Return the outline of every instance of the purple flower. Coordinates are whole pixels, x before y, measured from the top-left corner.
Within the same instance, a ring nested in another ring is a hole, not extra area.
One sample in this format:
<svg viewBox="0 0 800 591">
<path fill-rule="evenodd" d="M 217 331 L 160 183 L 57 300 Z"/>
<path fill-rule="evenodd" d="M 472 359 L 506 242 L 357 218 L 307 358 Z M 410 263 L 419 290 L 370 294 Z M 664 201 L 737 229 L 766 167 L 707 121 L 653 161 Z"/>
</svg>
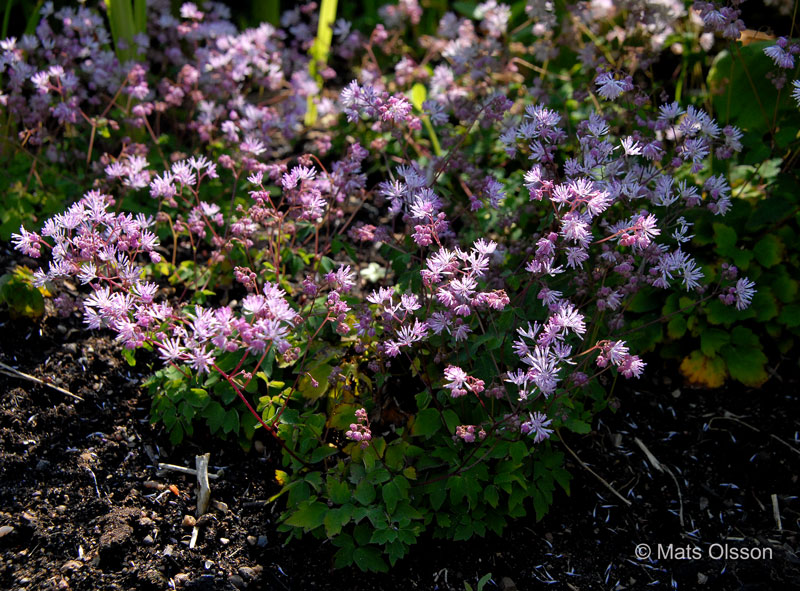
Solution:
<svg viewBox="0 0 800 591">
<path fill-rule="evenodd" d="M 738 280 L 735 287 L 735 294 L 736 308 L 739 310 L 745 310 L 751 303 L 753 295 L 756 293 L 755 287 L 755 283 L 751 281 L 748 278 L 744 277 Z"/>
<path fill-rule="evenodd" d="M 548 428 L 552 421 L 546 417 L 547 416 L 540 412 L 536 412 L 532 413 L 529 413 L 530 420 L 523 423 L 520 427 L 520 431 L 524 434 L 529 435 L 533 435 L 534 439 L 534 443 L 539 443 L 549 438 L 553 431 L 554 430 Z"/>
</svg>

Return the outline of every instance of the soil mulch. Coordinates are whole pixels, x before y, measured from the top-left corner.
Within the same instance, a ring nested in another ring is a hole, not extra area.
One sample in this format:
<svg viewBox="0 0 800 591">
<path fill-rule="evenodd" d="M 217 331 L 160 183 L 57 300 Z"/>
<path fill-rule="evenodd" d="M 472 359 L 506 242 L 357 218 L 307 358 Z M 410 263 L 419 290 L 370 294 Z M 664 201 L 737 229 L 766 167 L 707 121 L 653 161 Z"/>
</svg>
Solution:
<svg viewBox="0 0 800 591">
<path fill-rule="evenodd" d="M 128 367 L 111 337 L 84 331 L 76 321 L 50 317 L 41 323 L 12 318 L 0 311 L 0 362 L 80 395 L 82 401 L 23 378 L 0 375 L 0 590 L 71 589 L 75 591 L 197 589 L 461 590 L 489 572 L 493 575 L 485 589 L 535 589 L 547 582 L 552 589 L 800 589 L 798 472 L 800 467 L 800 407 L 797 366 L 787 361 L 761 390 L 728 387 L 714 392 L 687 389 L 672 371 L 651 371 L 643 381 L 628 383 L 616 393 L 620 409 L 599 415 L 589 436 L 567 434 L 566 442 L 585 466 L 565 449 L 573 478 L 570 496 L 559 494 L 549 515 L 538 523 L 531 517 L 514 522 L 503 535 L 457 542 L 423 538 L 389 574 L 366 574 L 354 569 L 332 570 L 333 546 L 311 538 L 285 546 L 275 527 L 280 508 L 263 502 L 279 489 L 273 478 L 281 456 L 270 440 L 245 453 L 236 443 L 211 440 L 172 446 L 161 429 L 148 423 L 149 398 L 140 385 L 145 367 Z M 159 461 L 193 467 L 195 455 L 210 452 L 212 471 L 222 473 L 212 484 L 212 511 L 202 518 L 197 548 L 188 549 L 194 505 L 194 476 L 158 471 Z M 638 544 L 650 545 L 650 558 L 636 556 Z M 606 480 L 622 498 L 601 483 L 589 470 Z"/>
</svg>

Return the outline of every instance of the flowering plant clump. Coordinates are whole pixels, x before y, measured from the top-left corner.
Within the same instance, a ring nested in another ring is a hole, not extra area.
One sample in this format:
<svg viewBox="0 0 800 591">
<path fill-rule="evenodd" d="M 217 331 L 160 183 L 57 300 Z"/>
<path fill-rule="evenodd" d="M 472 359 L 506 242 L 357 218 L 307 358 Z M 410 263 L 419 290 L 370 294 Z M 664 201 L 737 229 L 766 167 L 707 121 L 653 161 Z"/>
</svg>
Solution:
<svg viewBox="0 0 800 591">
<path fill-rule="evenodd" d="M 660 84 L 650 76 L 678 37 L 707 50 L 742 31 L 737 5 L 626 2 L 615 10 L 588 2 L 565 9 L 533 1 L 520 16 L 493 0 L 460 13 L 446 12 L 418 48 L 407 42 L 409 31 L 420 25 L 423 9 L 413 0 L 382 8 L 383 22 L 362 34 L 341 18 L 335 25 L 331 66 L 308 58 L 317 16 L 314 4 L 286 12 L 280 29 L 267 24 L 239 32 L 222 6 L 186 4 L 173 16 L 167 3 L 157 3 L 136 61 L 120 64 L 94 10 L 45 10 L 36 37 L 4 41 L 3 73 L 12 82 L 2 100 L 24 143 L 45 147 L 90 136 L 85 149 L 95 180 L 81 198 L 35 230 L 23 226 L 11 239 L 21 254 L 50 260 L 31 278 L 36 286 L 61 286 L 58 310 L 80 314 L 87 329 L 109 329 L 129 356 L 143 348 L 161 363 L 146 383 L 153 397 L 152 414 L 176 443 L 200 429 L 238 437 L 245 448 L 259 432 L 269 433 L 284 454 L 278 478 L 287 503 L 281 527 L 293 537 L 307 532 L 334 540 L 337 564 L 381 571 L 401 558 L 425 530 L 454 540 L 501 531 L 509 518 L 548 511 L 556 486 L 570 490 L 559 444 L 565 432 L 589 433 L 593 416 L 609 404 L 611 380 L 639 378 L 647 369 L 642 354 L 662 339 L 662 323 L 676 340 L 688 331 L 690 311 L 746 313 L 759 294 L 732 242 L 717 254 L 736 263 L 695 259 L 696 242 L 710 231 L 727 245 L 725 217 L 740 207 L 728 173 L 745 151 L 747 126 L 722 118 L 699 96 L 688 99 L 687 82 Z M 741 355 L 754 348 L 751 330 L 737 326 L 727 340 L 703 341 L 703 355 Z M 799 45 L 783 38 L 760 55 L 786 70 Z M 101 124 L 118 133 L 94 141 Z M 53 16 L 62 22 L 62 39 L 49 27 Z"/>
</svg>

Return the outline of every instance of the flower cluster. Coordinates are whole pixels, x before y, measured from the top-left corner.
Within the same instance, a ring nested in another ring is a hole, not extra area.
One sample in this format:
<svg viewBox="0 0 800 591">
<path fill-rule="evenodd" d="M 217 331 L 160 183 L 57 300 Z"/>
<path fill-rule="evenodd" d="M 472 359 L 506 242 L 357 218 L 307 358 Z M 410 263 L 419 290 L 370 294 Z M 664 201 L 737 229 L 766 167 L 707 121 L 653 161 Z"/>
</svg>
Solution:
<svg viewBox="0 0 800 591">
<path fill-rule="evenodd" d="M 716 33 L 735 39 L 742 29 L 738 0 L 726 7 L 698 1 L 692 13 L 678 1 L 557 4 L 530 2 L 518 28 L 511 8 L 495 0 L 480 2 L 470 17 L 446 13 L 420 53 L 408 48 L 404 35 L 421 24 L 422 8 L 416 0 L 382 8 L 384 22 L 365 35 L 336 20 L 331 65 L 308 60 L 317 25 L 314 4 L 284 12 L 280 27 L 266 24 L 239 32 L 223 5 L 184 3 L 173 16 L 166 0 L 154 0 L 147 31 L 128 52 L 111 53 L 104 19 L 87 7 L 46 11 L 35 35 L 3 41 L 0 72 L 8 81 L 0 100 L 19 127 L 21 142 L 46 148 L 81 136 L 94 188 L 36 232 L 21 228 L 12 241 L 24 255 L 37 258 L 50 251 L 49 267 L 35 272 L 36 285 L 61 284 L 70 292 L 56 300 L 59 313 L 72 309 L 75 283 L 85 292 L 79 309 L 87 328 L 108 328 L 123 347 L 152 350 L 172 372 L 233 401 L 237 393 L 257 422 L 281 440 L 295 467 L 308 462 L 317 443 L 366 459 L 403 433 L 442 446 L 447 475 L 459 474 L 483 446 L 540 446 L 577 416 L 573 397 L 596 377 L 640 378 L 645 368 L 628 324 L 636 304 L 672 289 L 691 301 L 748 308 L 756 287 L 734 267 L 702 264 L 692 256 L 692 238 L 735 207 L 726 164 L 743 150 L 744 133 L 671 89 L 649 88 L 645 72 L 683 31 L 708 30 L 699 45 L 709 49 Z M 757 56 L 784 71 L 792 69 L 800 46 L 782 37 Z M 417 460 L 397 445 L 382 456 L 398 489 Z M 320 425 L 338 426 L 354 444 L 345 445 Z M 154 216 L 126 213 L 118 204 L 122 198 Z M 563 75 L 548 68 L 567 59 L 575 66 Z M 356 406 L 355 423 L 338 422 Z M 256 394 L 261 406 L 253 408 L 244 392 Z M 793 97 L 800 103 L 800 82 L 795 81 Z M 174 133 L 174 144 L 158 138 Z"/>
<path fill-rule="evenodd" d="M 369 446 L 372 436 L 366 410 L 363 407 L 355 411 L 357 422 L 350 424 L 350 428 L 346 431 L 345 435 L 350 439 L 358 443 L 362 449 L 366 449 Z"/>
</svg>

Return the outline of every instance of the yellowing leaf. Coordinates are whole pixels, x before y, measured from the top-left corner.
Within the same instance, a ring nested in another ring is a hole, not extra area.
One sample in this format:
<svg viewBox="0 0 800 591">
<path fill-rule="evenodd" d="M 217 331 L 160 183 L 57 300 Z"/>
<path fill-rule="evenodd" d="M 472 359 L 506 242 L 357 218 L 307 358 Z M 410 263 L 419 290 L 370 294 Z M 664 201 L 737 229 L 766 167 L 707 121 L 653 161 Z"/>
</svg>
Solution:
<svg viewBox="0 0 800 591">
<path fill-rule="evenodd" d="M 722 358 L 717 356 L 709 357 L 705 356 L 701 351 L 696 350 L 682 360 L 680 367 L 681 374 L 693 385 L 711 388 L 716 388 L 723 385 L 727 376 L 726 364 Z"/>
<path fill-rule="evenodd" d="M 424 85 L 420 83 L 415 83 L 411 90 L 411 100 L 413 105 L 418 111 L 422 111 L 422 106 L 427 97 L 427 91 Z"/>
</svg>

